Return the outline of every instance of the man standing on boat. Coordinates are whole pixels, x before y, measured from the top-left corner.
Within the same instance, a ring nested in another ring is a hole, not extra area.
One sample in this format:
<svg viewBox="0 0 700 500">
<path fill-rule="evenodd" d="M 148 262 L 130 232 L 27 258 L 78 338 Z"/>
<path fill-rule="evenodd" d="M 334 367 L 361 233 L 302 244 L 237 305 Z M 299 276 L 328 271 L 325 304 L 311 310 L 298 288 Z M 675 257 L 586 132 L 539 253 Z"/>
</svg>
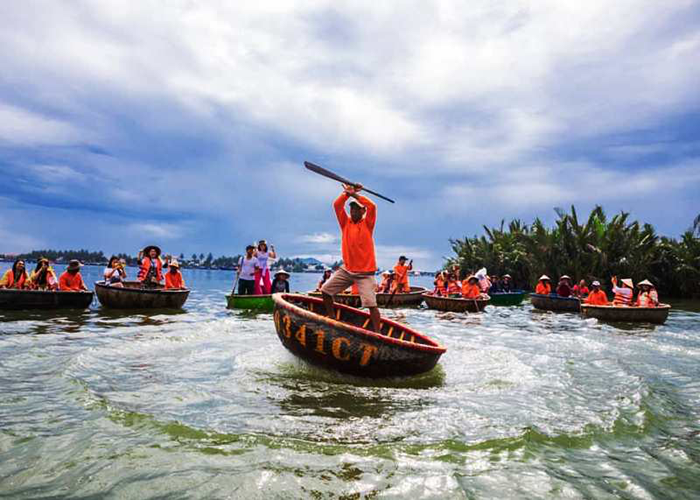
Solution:
<svg viewBox="0 0 700 500">
<path fill-rule="evenodd" d="M 335 201 L 333 206 L 341 229 L 342 239 L 341 245 L 342 249 L 343 265 L 324 285 L 321 289 L 325 306 L 329 317 L 334 317 L 334 303 L 333 296 L 343 291 L 352 285 L 356 285 L 361 298 L 362 306 L 369 309 L 372 325 L 375 332 L 380 332 L 381 320 L 377 305 L 375 289 L 376 285 L 374 275 L 377 270 L 373 237 L 373 233 L 376 221 L 376 205 L 369 199 L 359 194 L 363 187 L 359 185 L 344 185 L 344 191 Z M 354 198 L 350 205 L 350 217 L 346 214 L 345 205 L 349 198 Z"/>
</svg>

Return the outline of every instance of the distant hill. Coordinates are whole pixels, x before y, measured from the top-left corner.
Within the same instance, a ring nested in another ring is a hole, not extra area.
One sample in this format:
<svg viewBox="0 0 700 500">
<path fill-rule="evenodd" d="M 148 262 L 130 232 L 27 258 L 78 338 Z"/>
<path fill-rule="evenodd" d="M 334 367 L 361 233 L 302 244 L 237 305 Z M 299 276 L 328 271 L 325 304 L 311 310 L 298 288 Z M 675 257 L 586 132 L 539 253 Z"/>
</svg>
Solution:
<svg viewBox="0 0 700 500">
<path fill-rule="evenodd" d="M 319 265 L 323 265 L 323 263 L 317 259 L 315 258 L 300 258 L 302 259 L 297 259 L 305 265 L 314 265 L 312 266 Z"/>
</svg>

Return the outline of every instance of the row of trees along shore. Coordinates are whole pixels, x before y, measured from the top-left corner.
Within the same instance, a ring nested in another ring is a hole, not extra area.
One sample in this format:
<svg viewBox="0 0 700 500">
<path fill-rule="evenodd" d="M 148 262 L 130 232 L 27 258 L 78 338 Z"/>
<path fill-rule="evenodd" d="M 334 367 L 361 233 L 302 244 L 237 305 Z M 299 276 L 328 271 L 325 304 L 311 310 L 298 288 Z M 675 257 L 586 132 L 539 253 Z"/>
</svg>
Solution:
<svg viewBox="0 0 700 500">
<path fill-rule="evenodd" d="M 107 264 L 109 258 L 101 251 L 90 251 L 85 249 L 75 250 L 58 250 L 47 249 L 43 250 L 34 250 L 30 252 L 17 255 L 0 255 L 0 259 L 7 261 L 13 261 L 18 258 L 30 261 L 36 261 L 42 257 L 48 258 L 51 262 L 66 263 L 72 259 L 77 259 L 83 263 L 100 265 Z M 194 254 L 188 259 L 181 252 L 179 256 L 175 256 L 183 267 L 188 268 L 221 269 L 236 269 L 242 255 L 230 256 L 221 256 L 216 258 L 210 253 L 206 256 L 202 254 Z M 302 272 L 310 270 L 308 264 L 298 258 L 281 258 L 273 263 L 273 269 L 282 268 L 291 272 Z M 130 266 L 138 266 L 137 256 L 120 253 L 116 257 L 124 260 Z M 315 270 L 320 271 L 324 269 L 324 265 L 317 265 Z"/>
<path fill-rule="evenodd" d="M 484 226 L 485 236 L 449 240 L 455 255 L 447 260 L 445 268 L 458 264 L 460 268 L 472 271 L 485 266 L 490 274 L 501 275 L 510 273 L 519 287 L 531 289 L 542 274 L 550 276 L 555 283 L 559 276 L 567 273 L 575 280 L 598 280 L 607 288 L 612 276 L 631 278 L 636 282 L 647 279 L 652 281 L 662 295 L 674 297 L 700 297 L 700 214 L 690 228 L 678 238 L 659 236 L 652 225 L 630 220 L 630 213 L 622 212 L 609 219 L 602 207 L 596 206 L 585 220 L 580 220 L 573 205 L 569 214 L 559 208 L 555 208 L 558 218 L 552 227 L 548 227 L 537 217 L 530 226 L 519 220 L 513 220 L 506 226 L 504 220 L 497 229 Z"/>
</svg>

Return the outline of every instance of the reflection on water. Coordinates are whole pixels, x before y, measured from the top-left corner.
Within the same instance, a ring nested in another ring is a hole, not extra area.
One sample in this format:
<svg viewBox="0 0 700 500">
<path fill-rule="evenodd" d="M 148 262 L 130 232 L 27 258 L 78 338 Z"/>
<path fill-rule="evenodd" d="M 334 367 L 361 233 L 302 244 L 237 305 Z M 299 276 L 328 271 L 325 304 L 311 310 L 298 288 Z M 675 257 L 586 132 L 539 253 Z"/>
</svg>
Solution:
<svg viewBox="0 0 700 500">
<path fill-rule="evenodd" d="M 673 310 L 666 325 L 611 325 L 569 314 L 541 313 L 526 303 L 515 307 L 489 307 L 481 314 L 438 313 L 425 309 L 390 310 L 384 314 L 424 332 L 448 348 L 435 370 L 414 378 L 377 380 L 356 379 L 306 365 L 281 347 L 270 315 L 225 310 L 232 273 L 186 271 L 186 280 L 195 289 L 183 311 L 112 311 L 96 307 L 78 312 L 0 312 L 0 497 L 144 497 L 144 490 L 163 497 L 212 498 L 308 497 L 545 498 L 694 498 L 700 490 L 700 422 L 700 315 L 689 308 Z M 293 276 L 292 289 L 311 289 L 318 276 Z"/>
</svg>

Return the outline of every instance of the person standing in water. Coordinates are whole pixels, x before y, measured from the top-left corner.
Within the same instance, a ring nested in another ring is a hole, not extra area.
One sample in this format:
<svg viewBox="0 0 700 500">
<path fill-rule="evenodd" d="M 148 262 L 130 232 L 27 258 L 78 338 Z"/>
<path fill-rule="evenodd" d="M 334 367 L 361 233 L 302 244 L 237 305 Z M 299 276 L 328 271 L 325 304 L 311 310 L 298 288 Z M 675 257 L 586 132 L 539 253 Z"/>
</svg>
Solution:
<svg viewBox="0 0 700 500">
<path fill-rule="evenodd" d="M 381 324 L 381 317 L 377 306 L 375 289 L 376 285 L 374 275 L 377 269 L 373 236 L 376 220 L 376 205 L 369 199 L 359 194 L 363 187 L 359 185 L 344 185 L 344 190 L 333 204 L 342 235 L 341 245 L 342 249 L 343 265 L 324 285 L 321 290 L 328 317 L 334 317 L 334 296 L 352 285 L 356 285 L 361 298 L 362 306 L 369 309 L 372 325 L 375 332 L 380 332 Z M 350 205 L 350 217 L 346 214 L 345 204 L 350 198 L 354 198 Z"/>
</svg>

